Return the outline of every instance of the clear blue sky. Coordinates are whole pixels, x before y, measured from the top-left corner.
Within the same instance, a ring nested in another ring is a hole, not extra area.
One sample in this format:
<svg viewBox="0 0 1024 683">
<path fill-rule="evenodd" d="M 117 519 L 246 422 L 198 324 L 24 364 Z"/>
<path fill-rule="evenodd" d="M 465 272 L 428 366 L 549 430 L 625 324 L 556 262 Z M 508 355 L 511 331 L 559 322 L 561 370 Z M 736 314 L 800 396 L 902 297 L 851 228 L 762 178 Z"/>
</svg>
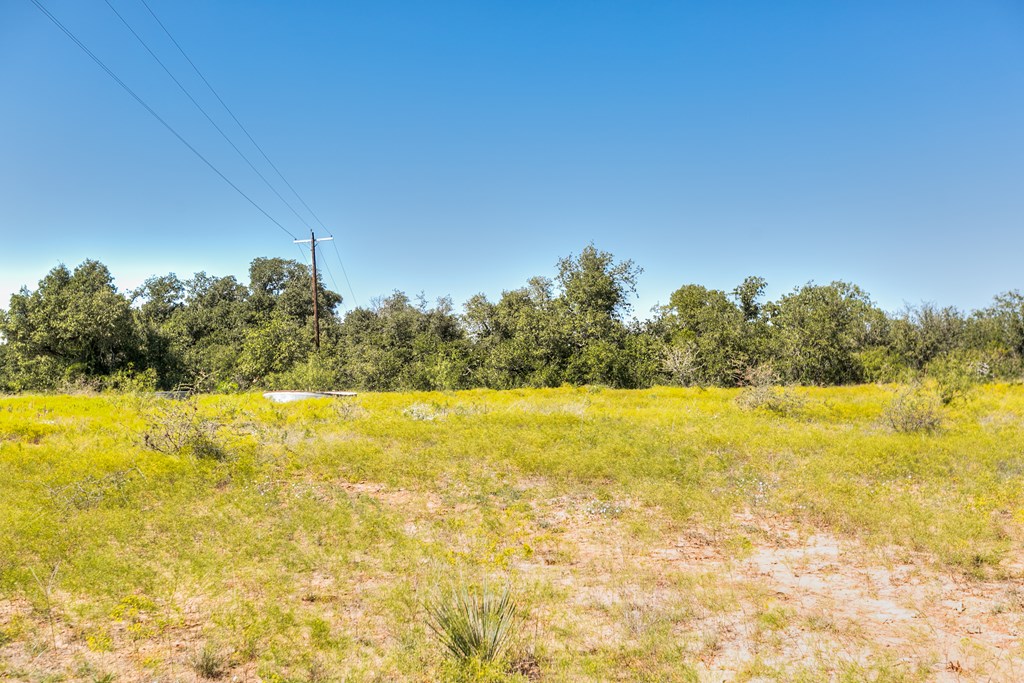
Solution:
<svg viewBox="0 0 1024 683">
<path fill-rule="evenodd" d="M 685 282 L 729 289 L 750 273 L 767 277 L 773 297 L 805 281 L 856 281 L 888 310 L 926 300 L 968 309 L 984 306 L 995 293 L 1024 285 L 1024 4 L 1017 1 L 697 2 L 575 0 L 290 2 L 147 0 L 318 216 L 333 229 L 360 304 L 394 289 L 453 297 L 458 305 L 478 290 L 494 298 L 536 274 L 552 275 L 555 260 L 590 243 L 645 267 L 636 311 L 641 315 Z M 128 96 L 27 0 L 5 0 L 0 15 L 0 302 L 59 262 L 72 266 L 88 257 L 105 261 L 125 288 L 152 274 L 206 272 L 244 276 L 254 256 L 300 257 L 289 237 L 241 198 Z M 100 0 L 40 0 L 102 59 L 227 175 L 296 235 L 305 229 L 223 142 Z M 111 0 L 230 133 L 230 122 L 137 0 Z M 324 253 L 350 305 L 332 249 Z"/>
</svg>

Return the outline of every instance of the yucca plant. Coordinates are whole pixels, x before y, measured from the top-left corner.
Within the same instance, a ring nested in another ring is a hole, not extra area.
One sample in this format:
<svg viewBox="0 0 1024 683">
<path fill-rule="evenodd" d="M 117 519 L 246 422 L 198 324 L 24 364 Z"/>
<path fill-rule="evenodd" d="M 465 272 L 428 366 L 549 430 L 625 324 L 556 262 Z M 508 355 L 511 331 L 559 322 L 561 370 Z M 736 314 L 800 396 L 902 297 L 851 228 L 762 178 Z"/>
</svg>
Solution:
<svg viewBox="0 0 1024 683">
<path fill-rule="evenodd" d="M 519 620 L 517 603 L 508 586 L 501 593 L 494 593 L 487 587 L 473 587 L 461 585 L 442 595 L 427 605 L 430 627 L 451 656 L 461 661 L 476 660 L 490 662 L 497 660 L 508 646 Z"/>
</svg>

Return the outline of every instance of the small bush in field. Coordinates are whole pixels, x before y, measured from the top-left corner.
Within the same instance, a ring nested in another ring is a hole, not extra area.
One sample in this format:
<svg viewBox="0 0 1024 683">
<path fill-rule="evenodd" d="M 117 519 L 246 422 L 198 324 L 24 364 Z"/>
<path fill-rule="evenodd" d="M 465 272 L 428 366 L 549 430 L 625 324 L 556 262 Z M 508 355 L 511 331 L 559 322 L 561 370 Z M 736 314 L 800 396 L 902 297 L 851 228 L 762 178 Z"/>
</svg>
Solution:
<svg viewBox="0 0 1024 683">
<path fill-rule="evenodd" d="M 883 419 L 894 431 L 907 433 L 914 432 L 933 432 L 940 428 L 943 419 L 942 402 L 939 396 L 934 393 L 918 387 L 910 387 L 897 394 L 890 404 L 883 410 Z"/>
<path fill-rule="evenodd" d="M 692 344 L 684 346 L 668 346 L 664 351 L 662 357 L 662 367 L 669 376 L 671 383 L 683 386 L 690 386 L 700 384 L 699 365 L 695 348 Z"/>
<path fill-rule="evenodd" d="M 147 427 L 142 435 L 143 444 L 148 448 L 159 452 L 171 454 L 189 454 L 200 459 L 223 460 L 228 456 L 216 437 L 219 424 L 200 415 L 197 400 L 193 397 L 186 400 L 176 401 L 162 399 L 149 410 L 147 416 Z"/>
<path fill-rule="evenodd" d="M 426 606 L 429 618 L 428 624 L 450 656 L 462 662 L 477 661 L 486 663 L 496 661 L 508 647 L 519 623 L 519 611 L 517 603 L 508 587 L 498 594 L 486 587 L 471 587 L 463 585 L 455 588 Z"/>
<path fill-rule="evenodd" d="M 227 657 L 217 648 L 210 643 L 206 643 L 202 650 L 196 653 L 192 660 L 192 664 L 193 668 L 198 675 L 204 678 L 211 679 L 217 679 L 221 677 L 226 673 Z"/>
<path fill-rule="evenodd" d="M 781 415 L 790 415 L 800 410 L 804 406 L 805 400 L 791 389 L 778 386 L 779 379 L 773 368 L 767 365 L 763 365 L 746 369 L 740 377 L 740 384 L 744 387 L 736 399 L 737 404 L 743 409 L 752 410 L 761 409 Z"/>
<path fill-rule="evenodd" d="M 404 415 L 415 421 L 432 421 L 446 418 L 448 410 L 436 404 L 430 404 L 415 402 L 402 412 Z"/>
</svg>

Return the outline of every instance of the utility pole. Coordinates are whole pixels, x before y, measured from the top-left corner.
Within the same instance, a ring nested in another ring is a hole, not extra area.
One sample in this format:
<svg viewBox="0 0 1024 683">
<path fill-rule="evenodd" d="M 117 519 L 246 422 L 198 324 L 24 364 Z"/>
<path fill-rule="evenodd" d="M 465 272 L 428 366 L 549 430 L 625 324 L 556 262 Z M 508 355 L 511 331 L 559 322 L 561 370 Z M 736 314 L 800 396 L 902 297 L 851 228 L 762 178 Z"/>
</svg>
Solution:
<svg viewBox="0 0 1024 683">
<path fill-rule="evenodd" d="M 329 241 L 333 240 L 333 237 L 321 238 L 317 239 L 311 229 L 311 236 L 309 240 L 294 240 L 295 244 L 304 243 L 310 243 L 311 252 L 312 274 L 312 296 L 314 327 L 314 349 L 319 352 L 320 342 L 320 335 L 318 309 L 318 301 L 316 255 L 315 249 L 317 242 Z"/>
</svg>

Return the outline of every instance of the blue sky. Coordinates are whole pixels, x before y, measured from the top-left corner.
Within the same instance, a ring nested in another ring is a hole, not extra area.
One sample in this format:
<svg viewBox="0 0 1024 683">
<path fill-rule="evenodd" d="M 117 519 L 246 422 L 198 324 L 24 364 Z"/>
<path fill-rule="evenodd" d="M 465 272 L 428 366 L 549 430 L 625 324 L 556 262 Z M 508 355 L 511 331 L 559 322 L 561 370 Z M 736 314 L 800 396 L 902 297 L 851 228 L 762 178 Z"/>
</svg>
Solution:
<svg viewBox="0 0 1024 683">
<path fill-rule="evenodd" d="M 552 275 L 556 259 L 590 243 L 644 266 L 636 308 L 641 315 L 686 282 L 729 289 L 749 274 L 765 276 L 773 297 L 807 281 L 853 280 L 887 310 L 926 300 L 968 309 L 984 306 L 997 292 L 1024 287 L 1024 5 L 1012 1 L 910 2 L 686 2 L 571 0 L 472 2 L 147 0 L 299 193 L 334 233 L 359 304 L 396 289 L 464 300 L 479 290 L 494 298 L 537 274 Z M 0 11 L 0 302 L 56 265 L 95 257 L 108 265 L 126 289 L 152 274 L 205 272 L 243 276 L 256 256 L 301 257 L 289 237 L 239 196 L 153 119 L 26 0 L 9 0 Z M 41 0 L 56 16 L 210 160 L 294 234 L 307 230 L 229 148 L 100 0 Z M 110 0 L 243 149 L 245 141 L 137 0 Z M 353 303 L 332 248 L 323 255 L 349 305 Z"/>
</svg>

